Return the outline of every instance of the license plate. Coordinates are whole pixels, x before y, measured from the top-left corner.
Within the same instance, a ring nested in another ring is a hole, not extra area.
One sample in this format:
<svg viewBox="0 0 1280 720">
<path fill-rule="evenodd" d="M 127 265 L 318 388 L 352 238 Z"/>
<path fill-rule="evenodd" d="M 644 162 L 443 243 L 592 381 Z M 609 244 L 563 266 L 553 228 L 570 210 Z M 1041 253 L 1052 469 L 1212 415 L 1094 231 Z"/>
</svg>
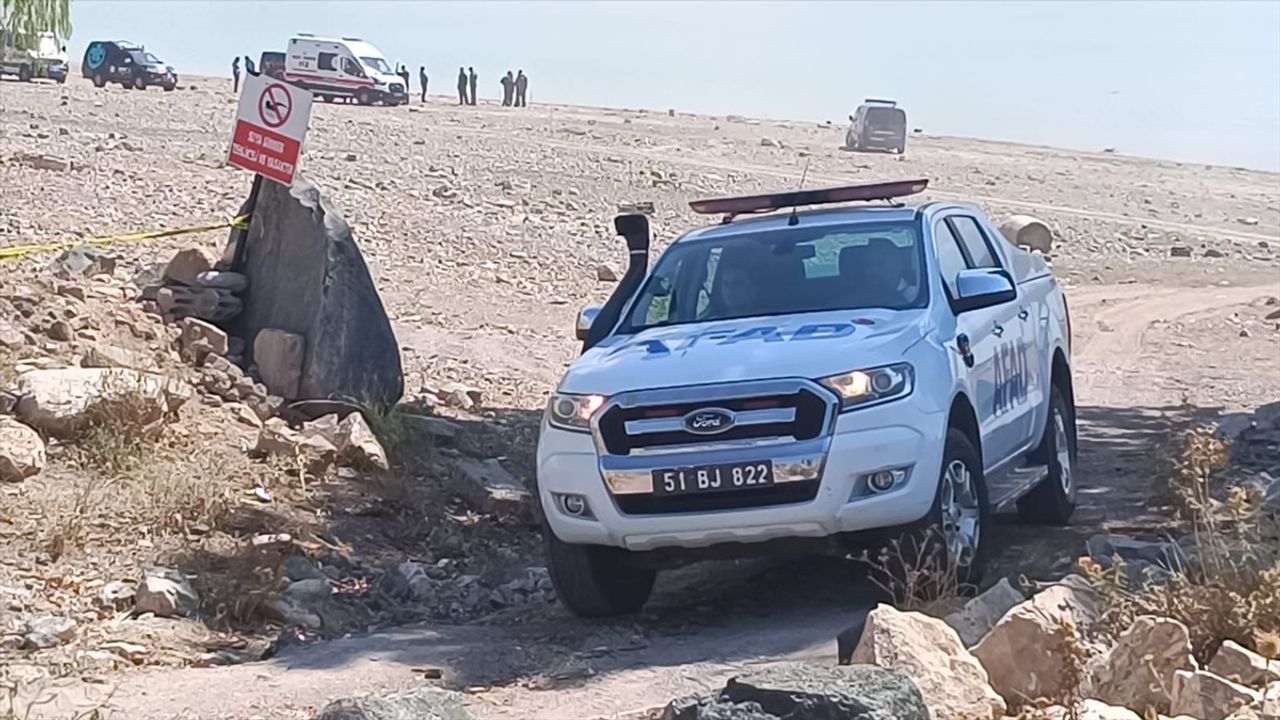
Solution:
<svg viewBox="0 0 1280 720">
<path fill-rule="evenodd" d="M 721 492 L 772 486 L 774 482 L 772 461 L 757 461 L 748 463 L 733 463 L 686 467 L 652 471 L 653 486 L 655 495 L 678 495 Z"/>
</svg>

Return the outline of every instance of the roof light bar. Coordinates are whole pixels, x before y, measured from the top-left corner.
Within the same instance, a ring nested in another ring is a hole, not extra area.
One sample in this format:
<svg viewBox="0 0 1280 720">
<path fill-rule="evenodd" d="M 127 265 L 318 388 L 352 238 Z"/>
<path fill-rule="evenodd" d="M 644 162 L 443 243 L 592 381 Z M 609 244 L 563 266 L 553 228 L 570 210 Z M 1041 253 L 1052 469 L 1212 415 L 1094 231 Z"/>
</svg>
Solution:
<svg viewBox="0 0 1280 720">
<path fill-rule="evenodd" d="M 714 198 L 691 201 L 689 206 L 698 214 L 739 214 L 761 212 L 796 206 L 829 204 L 845 202 L 887 200 L 922 193 L 928 185 L 928 179 L 910 180 L 824 188 L 758 195 Z"/>
</svg>

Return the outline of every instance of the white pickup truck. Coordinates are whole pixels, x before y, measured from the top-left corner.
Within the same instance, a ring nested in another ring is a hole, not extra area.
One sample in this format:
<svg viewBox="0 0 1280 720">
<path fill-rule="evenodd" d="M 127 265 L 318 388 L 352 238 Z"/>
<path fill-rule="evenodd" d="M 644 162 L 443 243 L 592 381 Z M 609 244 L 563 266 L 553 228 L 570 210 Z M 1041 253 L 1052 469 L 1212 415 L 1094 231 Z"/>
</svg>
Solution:
<svg viewBox="0 0 1280 720">
<path fill-rule="evenodd" d="M 694 201 L 695 212 L 724 215 L 723 222 L 680 235 L 648 268 L 649 230 L 644 215 L 622 215 L 614 221 L 630 250 L 631 265 L 604 307 L 584 309 L 577 326 L 585 347 L 548 401 L 537 449 L 537 482 L 550 575 L 563 604 L 580 616 L 608 616 L 637 611 L 647 601 L 658 570 L 706 558 L 768 552 L 786 545 L 840 552 L 907 534 L 967 582 L 977 581 L 989 552 L 991 513 L 1013 506 L 1028 521 L 1065 524 L 1074 510 L 1076 441 L 1068 310 L 1062 290 L 1041 257 L 1013 245 L 973 205 L 945 202 L 906 206 L 897 199 L 922 192 L 925 180 Z M 875 203 L 800 211 L 798 207 L 851 202 Z"/>
</svg>

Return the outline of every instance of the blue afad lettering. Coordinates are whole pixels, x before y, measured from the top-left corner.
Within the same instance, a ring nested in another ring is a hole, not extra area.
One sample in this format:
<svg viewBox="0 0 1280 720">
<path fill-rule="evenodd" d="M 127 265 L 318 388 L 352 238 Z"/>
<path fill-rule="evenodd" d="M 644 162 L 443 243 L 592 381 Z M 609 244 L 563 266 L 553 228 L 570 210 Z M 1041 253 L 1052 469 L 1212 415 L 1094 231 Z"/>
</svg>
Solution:
<svg viewBox="0 0 1280 720">
<path fill-rule="evenodd" d="M 761 326 L 744 329 L 736 332 L 714 328 L 688 336 L 672 347 L 663 341 L 654 339 L 634 342 L 621 345 L 612 351 L 610 355 L 634 348 L 641 348 L 649 355 L 660 355 L 689 349 L 700 343 L 712 342 L 718 345 L 732 345 L 749 341 L 776 342 L 832 339 L 846 337 L 855 333 L 855 326 L 851 323 L 823 323 L 802 326 L 787 336 L 775 326 Z"/>
<path fill-rule="evenodd" d="M 1028 395 L 1028 355 L 1026 346 L 1011 342 L 998 346 L 994 360 L 994 378 L 993 415 L 1000 415 L 1025 402 Z"/>
</svg>

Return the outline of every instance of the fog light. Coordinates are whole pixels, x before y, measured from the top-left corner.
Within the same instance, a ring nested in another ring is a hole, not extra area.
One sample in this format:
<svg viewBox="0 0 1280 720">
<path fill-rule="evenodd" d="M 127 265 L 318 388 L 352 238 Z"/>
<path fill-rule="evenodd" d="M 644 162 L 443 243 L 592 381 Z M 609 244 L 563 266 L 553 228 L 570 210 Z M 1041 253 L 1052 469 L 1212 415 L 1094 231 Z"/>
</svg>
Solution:
<svg viewBox="0 0 1280 720">
<path fill-rule="evenodd" d="M 561 503 L 563 508 L 566 513 L 574 516 L 584 516 L 587 512 L 587 504 L 586 500 L 583 496 L 574 494 L 561 495 Z"/>
<path fill-rule="evenodd" d="M 875 492 L 885 492 L 892 488 L 894 484 L 894 477 L 892 472 L 888 471 L 881 471 L 871 474 L 868 481 L 870 489 Z"/>
</svg>

